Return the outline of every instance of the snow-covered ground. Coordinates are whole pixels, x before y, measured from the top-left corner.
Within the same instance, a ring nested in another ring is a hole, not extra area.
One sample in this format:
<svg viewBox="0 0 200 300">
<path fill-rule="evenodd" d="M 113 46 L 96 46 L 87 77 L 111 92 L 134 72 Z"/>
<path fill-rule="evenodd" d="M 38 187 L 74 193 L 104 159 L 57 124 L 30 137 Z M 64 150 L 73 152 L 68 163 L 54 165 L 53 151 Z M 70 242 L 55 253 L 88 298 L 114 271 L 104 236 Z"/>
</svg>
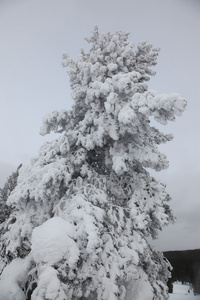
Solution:
<svg viewBox="0 0 200 300">
<path fill-rule="evenodd" d="M 192 289 L 191 291 L 189 285 L 182 285 L 181 283 L 177 282 L 173 284 L 173 294 L 170 294 L 170 296 L 169 300 L 200 300 L 200 295 L 194 296 Z"/>
</svg>

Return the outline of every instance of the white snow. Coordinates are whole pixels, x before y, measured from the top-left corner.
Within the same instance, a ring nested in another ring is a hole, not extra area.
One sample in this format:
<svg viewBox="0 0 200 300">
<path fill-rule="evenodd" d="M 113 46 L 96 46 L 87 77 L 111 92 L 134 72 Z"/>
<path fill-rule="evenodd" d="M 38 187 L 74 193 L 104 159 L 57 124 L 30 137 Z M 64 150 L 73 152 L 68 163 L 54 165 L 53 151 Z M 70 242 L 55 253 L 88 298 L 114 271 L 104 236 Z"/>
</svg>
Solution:
<svg viewBox="0 0 200 300">
<path fill-rule="evenodd" d="M 59 217 L 54 217 L 44 222 L 41 226 L 37 227 L 33 230 L 31 244 L 32 242 L 32 250 L 31 252 L 35 261 L 39 263 L 43 262 L 46 263 L 53 264 L 60 261 L 65 257 L 67 258 L 69 266 L 73 266 L 74 263 L 78 260 L 79 256 L 79 250 L 76 243 L 73 239 L 74 233 L 74 228 L 72 224 L 65 220 Z"/>
<path fill-rule="evenodd" d="M 61 299 L 66 299 L 66 294 L 65 296 L 64 292 L 61 287 L 61 283 L 57 276 L 57 271 L 53 268 L 49 266 L 48 267 L 44 266 L 42 267 L 40 271 L 39 278 L 39 283 L 37 287 L 34 291 L 31 298 L 33 300 L 46 299 L 50 300 Z"/>
<path fill-rule="evenodd" d="M 154 237 L 163 226 L 173 221 L 173 215 L 167 203 L 168 196 L 164 186 L 152 178 L 148 172 L 143 172 L 143 168 L 151 168 L 159 171 L 169 166 L 166 158 L 159 150 L 158 145 L 169 140 L 168 136 L 152 126 L 148 119 L 153 117 L 162 124 L 166 124 L 168 120 L 172 120 L 184 110 L 186 103 L 184 99 L 177 94 L 167 95 L 148 90 L 144 79 L 156 73 L 149 68 L 156 64 L 158 49 L 144 42 L 139 44 L 136 51 L 132 53 L 133 43 L 128 42 L 128 34 L 120 31 L 113 35 L 109 33 L 100 35 L 96 27 L 89 41 L 94 44 L 88 55 L 82 50 L 77 63 L 65 55 L 63 64 L 69 67 L 70 85 L 75 103 L 70 111 L 54 112 L 44 119 L 44 125 L 40 132 L 44 135 L 52 131 L 65 133 L 54 141 L 45 143 L 40 150 L 39 155 L 21 168 L 18 183 L 8 200 L 8 204 L 15 204 L 13 215 L 16 219 L 15 223 L 9 225 L 10 229 L 2 237 L 7 252 L 16 253 L 17 249 L 26 236 L 32 244 L 30 255 L 34 261 L 31 272 L 35 273 L 38 281 L 31 300 L 52 299 L 65 300 L 64 292 L 70 298 L 78 298 L 77 293 L 88 293 L 96 289 L 98 299 L 105 300 L 117 299 L 118 285 L 124 279 L 134 281 L 128 287 L 127 300 L 152 300 L 153 292 L 150 283 L 165 266 L 164 260 L 161 269 L 157 266 L 154 255 L 144 238 L 151 232 Z M 0 300 L 24 300 L 23 285 L 27 281 L 24 277 L 30 270 L 21 267 L 23 260 L 16 259 L 4 270 L 0 287 Z M 66 264 L 72 270 L 78 268 L 80 273 L 76 279 L 67 273 L 66 280 L 67 284 L 63 285 L 57 274 L 66 274 Z M 159 298 L 164 298 L 166 291 L 158 279 L 153 287 L 157 292 Z M 146 262 L 150 264 L 146 274 L 139 267 L 140 255 L 147 255 Z M 123 200 L 129 199 L 127 210 L 124 206 Z M 77 292 L 72 281 L 78 279 Z M 84 282 L 89 279 L 90 283 L 86 290 Z M 59 216 L 51 218 L 52 212 Z M 90 161 L 90 150 L 94 150 Z M 102 171 L 100 167 L 100 160 L 102 160 Z M 54 263 L 58 269 L 54 269 Z"/>
<path fill-rule="evenodd" d="M 27 256 L 25 259 L 17 258 L 12 261 L 9 265 L 7 265 L 3 272 L 1 276 L 0 285 L 0 299 L 3 300 L 26 300 L 26 298 L 25 294 L 21 288 L 25 279 L 26 278 L 30 263 L 30 256 Z"/>
<path fill-rule="evenodd" d="M 153 298 L 153 291 L 151 286 L 148 280 L 147 276 L 142 269 L 139 269 L 139 273 L 140 275 L 138 279 L 136 280 L 130 281 L 130 282 L 127 287 L 127 291 L 125 300 L 131 300 L 129 299 L 138 300 L 152 300 Z"/>
<path fill-rule="evenodd" d="M 169 300 L 200 300 L 200 295 L 195 296 L 192 290 L 190 290 L 190 286 L 188 285 L 184 285 L 179 282 L 175 282 L 173 285 L 173 292 L 170 296 Z"/>
</svg>

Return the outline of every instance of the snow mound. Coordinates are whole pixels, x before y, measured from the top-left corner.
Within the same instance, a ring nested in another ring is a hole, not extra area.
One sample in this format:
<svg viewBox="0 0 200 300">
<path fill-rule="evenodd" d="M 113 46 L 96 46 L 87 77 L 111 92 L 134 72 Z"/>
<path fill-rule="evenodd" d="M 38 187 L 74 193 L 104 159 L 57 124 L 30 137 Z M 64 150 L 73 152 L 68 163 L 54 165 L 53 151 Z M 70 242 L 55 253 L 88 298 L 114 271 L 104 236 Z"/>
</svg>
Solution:
<svg viewBox="0 0 200 300">
<path fill-rule="evenodd" d="M 41 226 L 37 227 L 33 230 L 31 244 L 32 242 L 32 249 L 31 253 L 35 262 L 40 263 L 44 262 L 45 263 L 54 264 L 60 261 L 65 257 L 67 259 L 69 266 L 73 266 L 79 258 L 79 250 L 76 243 L 73 239 L 75 232 L 73 225 L 67 221 L 59 217 L 53 217 L 42 224 Z"/>
<path fill-rule="evenodd" d="M 48 267 L 44 266 L 39 277 L 39 282 L 37 287 L 34 291 L 31 298 L 33 300 L 44 299 L 53 300 L 58 299 L 62 300 L 66 299 L 66 296 L 63 291 L 61 285 L 61 283 L 57 276 L 58 275 L 56 270 L 52 267 Z"/>
<path fill-rule="evenodd" d="M 140 275 L 138 279 L 130 281 L 127 287 L 127 291 L 125 300 L 131 300 L 129 299 L 140 300 L 152 300 L 153 298 L 153 290 L 148 280 L 148 278 L 144 271 L 141 268 L 137 271 L 139 271 L 139 275 Z"/>
<path fill-rule="evenodd" d="M 29 256 L 24 259 L 20 258 L 18 258 L 14 259 L 4 270 L 1 276 L 0 287 L 0 299 L 3 300 L 26 300 L 26 298 L 25 294 L 22 289 L 23 283 L 26 277 L 26 274 L 29 268 L 30 264 L 30 256 Z"/>
<path fill-rule="evenodd" d="M 170 294 L 169 300 L 200 300 L 200 295 L 195 296 L 193 293 L 193 292 L 189 285 L 180 283 L 181 282 L 175 282 L 173 285 L 173 292 L 174 293 Z"/>
</svg>

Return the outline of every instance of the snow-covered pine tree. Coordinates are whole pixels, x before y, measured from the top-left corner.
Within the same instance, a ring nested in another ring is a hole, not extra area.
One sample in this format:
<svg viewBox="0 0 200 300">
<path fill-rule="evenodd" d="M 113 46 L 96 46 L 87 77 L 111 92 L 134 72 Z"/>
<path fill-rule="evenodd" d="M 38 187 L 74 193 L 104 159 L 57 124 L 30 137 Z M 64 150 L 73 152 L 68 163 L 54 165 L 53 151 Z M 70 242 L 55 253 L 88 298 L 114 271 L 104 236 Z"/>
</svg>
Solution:
<svg viewBox="0 0 200 300">
<path fill-rule="evenodd" d="M 152 178 L 147 170 L 149 168 L 159 171 L 168 167 L 167 157 L 158 151 L 158 145 L 172 139 L 172 135 L 165 135 L 151 125 L 151 116 L 160 123 L 165 124 L 181 115 L 187 103 L 179 94 L 159 94 L 155 91 L 149 91 L 146 83 L 155 72 L 150 68 L 155 65 L 159 50 L 146 42 L 140 43 L 134 52 L 134 45 L 128 41 L 128 34 L 123 32 L 100 34 L 96 27 L 87 41 L 93 45 L 87 54 L 82 50 L 76 62 L 64 54 L 63 65 L 68 67 L 74 105 L 70 111 L 56 111 L 45 117 L 41 133 L 46 135 L 52 131 L 60 134 L 57 140 L 42 145 L 39 155 L 21 168 L 17 186 L 8 200 L 8 204 L 15 204 L 16 209 L 9 218 L 15 216 L 16 220 L 14 224 L 8 220 L 5 225 L 10 229 L 1 237 L 1 244 L 4 248 L 4 258 L 1 263 L 2 277 L 0 285 L 0 293 L 7 299 L 16 299 L 9 297 L 11 292 L 21 294 L 20 299 L 45 300 L 107 300 L 168 299 L 166 281 L 169 275 L 168 264 L 159 253 L 152 250 L 146 239 L 149 235 L 155 238 L 160 230 L 175 219 L 168 203 L 170 198 L 165 189 L 165 185 Z"/>
<path fill-rule="evenodd" d="M 0 214 L 0 224 L 6 220 L 9 216 L 12 210 L 12 208 L 11 207 L 6 205 L 6 202 L 9 196 L 14 189 L 17 183 L 17 181 L 19 170 L 20 169 L 22 165 L 20 164 L 15 172 L 12 173 L 8 178 L 3 187 L 4 188 L 0 188 L 0 209 L 1 207 Z M 1 235 L 1 231 L 0 233 Z"/>
</svg>

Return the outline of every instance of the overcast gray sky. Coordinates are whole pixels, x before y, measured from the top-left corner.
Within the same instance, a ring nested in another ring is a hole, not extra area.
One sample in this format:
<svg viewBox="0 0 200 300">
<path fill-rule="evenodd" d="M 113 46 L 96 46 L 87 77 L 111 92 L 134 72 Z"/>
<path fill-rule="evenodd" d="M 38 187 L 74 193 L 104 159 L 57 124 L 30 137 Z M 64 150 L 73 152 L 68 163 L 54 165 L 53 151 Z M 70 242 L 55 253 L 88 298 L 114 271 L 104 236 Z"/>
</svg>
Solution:
<svg viewBox="0 0 200 300">
<path fill-rule="evenodd" d="M 36 155 L 44 141 L 53 137 L 40 137 L 39 130 L 44 115 L 54 110 L 64 109 L 70 109 L 72 103 L 67 73 L 61 66 L 62 53 L 67 51 L 75 60 L 81 48 L 89 48 L 83 37 L 88 37 L 96 24 L 101 32 L 113 32 L 121 30 L 130 32 L 130 40 L 136 44 L 141 41 L 145 40 L 161 49 L 156 68 L 157 74 L 149 83 L 149 87 L 162 93 L 179 92 L 188 100 L 188 108 L 181 118 L 177 118 L 176 122 L 163 127 L 162 131 L 174 133 L 174 140 L 161 147 L 162 151 L 166 153 L 170 162 L 169 170 L 156 173 L 156 177 L 165 182 L 172 197 L 171 205 L 178 219 L 176 225 L 170 226 L 160 234 L 158 241 L 154 242 L 155 248 L 161 250 L 189 249 L 200 248 L 200 133 L 200 36 L 199 32 L 200 24 L 200 0 L 194 0 L 74 0 L 0 0 L 0 151 L 0 187 L 9 175 L 21 163 Z"/>
</svg>

